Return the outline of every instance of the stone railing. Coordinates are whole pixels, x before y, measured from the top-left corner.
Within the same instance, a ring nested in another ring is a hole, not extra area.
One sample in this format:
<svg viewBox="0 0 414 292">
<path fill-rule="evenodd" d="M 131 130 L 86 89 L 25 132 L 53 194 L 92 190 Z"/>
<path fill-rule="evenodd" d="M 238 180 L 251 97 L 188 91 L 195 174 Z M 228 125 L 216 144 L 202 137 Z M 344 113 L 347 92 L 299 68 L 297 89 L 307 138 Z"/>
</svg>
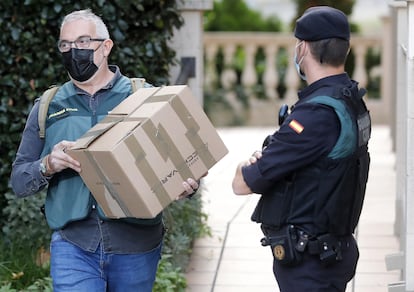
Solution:
<svg viewBox="0 0 414 292">
<path fill-rule="evenodd" d="M 293 62 L 294 48 L 296 40 L 292 34 L 281 33 L 247 32 L 204 32 L 205 71 L 204 84 L 205 97 L 204 101 L 209 115 L 215 125 L 224 126 L 234 124 L 261 126 L 274 124 L 280 105 L 284 103 L 291 105 L 296 101 L 298 89 L 304 85 L 298 76 Z M 351 63 L 352 72 L 348 72 L 352 78 L 358 81 L 361 87 L 374 88 L 365 98 L 370 109 L 374 123 L 386 123 L 390 121 L 389 100 L 390 96 L 383 95 L 384 72 L 391 71 L 383 69 L 380 61 L 373 65 L 367 62 L 368 51 L 379 60 L 383 61 L 382 35 L 368 36 L 352 35 L 351 40 L 351 53 L 352 57 L 348 58 Z M 215 102 L 210 102 L 207 98 L 211 98 Z"/>
</svg>

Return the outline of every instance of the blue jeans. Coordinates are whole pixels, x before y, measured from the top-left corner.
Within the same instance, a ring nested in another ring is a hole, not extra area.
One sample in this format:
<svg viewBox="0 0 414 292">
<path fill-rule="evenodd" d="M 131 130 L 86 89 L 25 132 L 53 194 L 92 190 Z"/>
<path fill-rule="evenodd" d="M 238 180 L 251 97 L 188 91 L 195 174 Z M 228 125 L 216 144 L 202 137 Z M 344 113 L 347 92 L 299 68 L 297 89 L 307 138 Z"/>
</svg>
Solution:
<svg viewBox="0 0 414 292">
<path fill-rule="evenodd" d="M 54 232 L 52 236 L 51 245 L 51 274 L 53 281 L 53 287 L 55 292 L 65 291 L 90 292 L 102 292 L 106 291 L 115 292 L 126 292 L 130 291 L 151 292 L 154 283 L 159 260 L 161 255 L 161 244 L 156 248 L 146 253 L 136 254 L 104 254 L 101 246 L 94 252 L 88 252 L 83 250 L 62 238 L 58 232 Z"/>
</svg>

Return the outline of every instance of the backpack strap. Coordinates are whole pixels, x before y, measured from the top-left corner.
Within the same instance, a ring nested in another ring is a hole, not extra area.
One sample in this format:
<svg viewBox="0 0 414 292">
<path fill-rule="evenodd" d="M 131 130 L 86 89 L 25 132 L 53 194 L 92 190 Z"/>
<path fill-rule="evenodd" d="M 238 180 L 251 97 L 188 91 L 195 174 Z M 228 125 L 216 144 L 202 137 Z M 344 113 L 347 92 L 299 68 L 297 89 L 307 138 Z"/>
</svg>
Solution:
<svg viewBox="0 0 414 292">
<path fill-rule="evenodd" d="M 130 78 L 132 90 L 132 92 L 136 92 L 139 89 L 144 87 L 145 85 L 145 79 L 143 78 Z"/>
<path fill-rule="evenodd" d="M 39 135 L 41 139 L 44 139 L 45 135 L 45 126 L 47 115 L 49 104 L 51 100 L 55 95 L 57 91 L 59 88 L 59 86 L 52 86 L 44 92 L 40 98 L 39 101 L 38 121 L 39 127 Z"/>
<path fill-rule="evenodd" d="M 45 136 L 45 127 L 48 109 L 50 102 L 55 95 L 60 86 L 52 86 L 43 93 L 39 100 L 38 122 L 39 128 L 39 136 L 42 140 Z M 144 78 L 130 78 L 132 92 L 136 92 L 139 89 L 145 87 L 145 83 L 146 83 Z"/>
</svg>

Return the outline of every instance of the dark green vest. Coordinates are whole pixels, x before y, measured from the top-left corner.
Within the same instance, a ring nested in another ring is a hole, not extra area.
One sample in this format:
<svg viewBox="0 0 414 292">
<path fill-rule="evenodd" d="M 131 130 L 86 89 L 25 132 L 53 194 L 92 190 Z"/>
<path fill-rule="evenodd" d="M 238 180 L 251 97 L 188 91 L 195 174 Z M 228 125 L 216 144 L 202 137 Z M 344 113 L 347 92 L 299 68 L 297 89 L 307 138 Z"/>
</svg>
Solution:
<svg viewBox="0 0 414 292">
<path fill-rule="evenodd" d="M 76 94 L 75 88 L 72 82 L 68 82 L 61 86 L 49 104 L 46 122 L 46 131 L 44 147 L 42 153 L 42 157 L 50 153 L 54 145 L 63 140 L 74 141 L 80 137 L 94 125 L 105 117 L 107 113 L 132 93 L 130 78 L 122 77 L 114 84 L 108 96 L 99 101 L 99 106 L 93 113 L 84 97 Z M 97 204 L 79 175 L 73 170 L 67 169 L 54 175 L 49 183 L 45 207 L 47 221 L 50 227 L 54 230 L 60 229 L 70 222 L 83 219 L 88 216 L 93 204 Z M 135 223 L 142 224 L 156 224 L 160 222 L 161 218 L 161 214 L 153 219 L 138 219 L 132 218 L 120 219 Z M 98 208 L 100 216 L 104 219 L 109 220 L 104 215 L 101 209 Z"/>
</svg>

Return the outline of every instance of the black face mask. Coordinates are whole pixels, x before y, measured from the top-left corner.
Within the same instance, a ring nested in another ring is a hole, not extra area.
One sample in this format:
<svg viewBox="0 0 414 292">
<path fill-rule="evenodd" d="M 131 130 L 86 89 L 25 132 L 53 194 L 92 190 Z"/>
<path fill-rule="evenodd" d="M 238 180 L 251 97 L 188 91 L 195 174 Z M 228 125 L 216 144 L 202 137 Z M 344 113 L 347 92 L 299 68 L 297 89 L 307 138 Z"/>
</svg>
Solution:
<svg viewBox="0 0 414 292">
<path fill-rule="evenodd" d="M 67 52 L 63 52 L 62 55 L 63 64 L 70 75 L 74 80 L 81 82 L 88 80 L 97 72 L 98 68 L 95 64 L 93 59 L 94 55 L 94 50 L 90 49 L 81 49 L 73 48 Z"/>
</svg>

